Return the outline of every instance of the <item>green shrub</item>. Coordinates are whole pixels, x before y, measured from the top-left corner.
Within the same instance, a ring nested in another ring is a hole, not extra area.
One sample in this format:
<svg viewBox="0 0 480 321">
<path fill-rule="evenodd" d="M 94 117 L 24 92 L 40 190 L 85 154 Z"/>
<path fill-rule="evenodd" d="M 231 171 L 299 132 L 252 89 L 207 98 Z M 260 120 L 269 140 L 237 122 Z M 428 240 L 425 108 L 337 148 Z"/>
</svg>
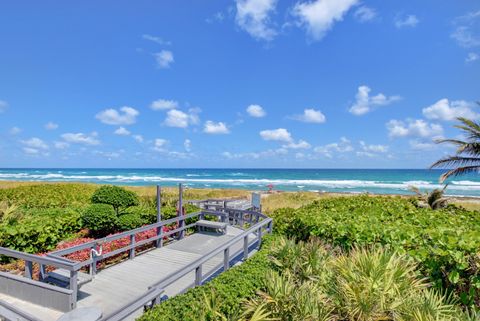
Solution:
<svg viewBox="0 0 480 321">
<path fill-rule="evenodd" d="M 156 320 L 157 321 L 175 321 L 180 320 L 184 321 L 195 320 L 216 320 L 209 317 L 209 309 L 204 300 L 211 297 L 214 292 L 215 301 L 215 307 L 219 312 L 233 318 L 241 313 L 243 301 L 254 296 L 257 290 L 263 286 L 266 273 L 271 267 L 268 257 L 269 239 L 267 238 L 263 244 L 262 249 L 241 265 L 233 267 L 202 286 L 191 289 L 184 294 L 176 296 L 162 303 L 143 315 L 139 320 L 144 321 Z"/>
<path fill-rule="evenodd" d="M 117 227 L 120 231 L 124 231 L 134 229 L 139 227 L 143 225 L 145 223 L 144 222 L 140 216 L 135 214 L 123 214 L 118 217 L 117 223 Z"/>
<path fill-rule="evenodd" d="M 353 197 L 332 198 L 320 200 L 296 210 L 290 209 L 275 211 L 273 215 L 275 222 L 275 231 L 300 240 L 306 240 L 312 236 L 316 236 L 329 243 L 349 250 L 355 245 L 366 246 L 377 244 L 414 258 L 423 272 L 439 290 L 454 290 L 463 304 L 470 306 L 475 304 L 480 305 L 480 213 L 472 212 L 452 206 L 436 211 L 426 208 L 418 208 L 408 199 L 397 197 L 381 197 L 357 196 Z"/>
<path fill-rule="evenodd" d="M 11 204 L 14 204 L 22 208 L 30 209 L 35 208 L 62 208 L 76 206 L 84 206 L 89 203 L 92 195 L 96 188 L 96 185 L 84 184 L 67 184 L 58 183 L 54 184 L 43 184 L 22 186 L 0 189 L 0 201 L 7 201 Z"/>
<path fill-rule="evenodd" d="M 392 320 L 432 320 L 453 321 L 468 320 L 459 307 L 454 305 L 452 300 L 448 297 L 440 295 L 430 289 L 428 283 L 418 276 L 415 264 L 405 256 L 399 255 L 380 247 L 371 249 L 355 248 L 349 252 L 333 255 L 331 249 L 314 240 L 306 243 L 302 242 L 297 243 L 281 238 L 272 246 L 272 259 L 276 266 L 275 271 L 268 271 L 263 289 L 259 290 L 259 295 L 249 300 L 245 305 L 246 309 L 241 320 L 252 320 L 261 314 L 271 320 L 289 321 L 294 320 L 343 320 L 347 321 Z"/>
<path fill-rule="evenodd" d="M 21 219 L 14 224 L 4 224 L 0 225 L 0 246 L 30 253 L 39 253 L 48 251 L 54 249 L 58 242 L 69 237 L 81 229 L 82 225 L 80 211 L 78 208 L 62 208 L 58 209 L 45 209 L 25 210 Z"/>
<path fill-rule="evenodd" d="M 118 218 L 115 212 L 111 206 L 106 204 L 93 204 L 83 211 L 82 217 L 83 226 L 89 229 L 92 234 L 100 237 L 105 236 L 115 231 L 118 222 Z"/>
<path fill-rule="evenodd" d="M 118 215 L 120 209 L 138 205 L 139 201 L 138 196 L 133 192 L 125 189 L 121 187 L 111 185 L 113 186 L 103 186 L 96 190 L 92 196 L 91 201 L 96 204 L 108 204 L 112 206 Z"/>
</svg>

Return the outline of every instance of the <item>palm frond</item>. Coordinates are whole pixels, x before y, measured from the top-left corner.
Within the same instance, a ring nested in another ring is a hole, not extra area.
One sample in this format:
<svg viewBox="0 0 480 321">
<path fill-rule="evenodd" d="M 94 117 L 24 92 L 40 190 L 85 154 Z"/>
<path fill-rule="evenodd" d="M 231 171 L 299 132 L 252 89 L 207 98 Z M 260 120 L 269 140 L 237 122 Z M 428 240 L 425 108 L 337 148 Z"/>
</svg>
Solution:
<svg viewBox="0 0 480 321">
<path fill-rule="evenodd" d="M 454 177 L 467 174 L 470 173 L 479 172 L 480 170 L 480 165 L 475 165 L 471 166 L 468 166 L 460 167 L 450 170 L 440 176 L 440 182 L 443 182 L 448 178 L 453 176 Z"/>
<path fill-rule="evenodd" d="M 473 166 L 479 166 L 480 168 L 480 158 L 476 157 L 451 156 L 447 156 L 447 157 L 441 159 L 437 161 L 430 166 L 430 169 L 435 168 L 445 168 L 451 166 L 466 166 L 464 165 Z"/>
<path fill-rule="evenodd" d="M 469 119 L 461 117 L 460 117 L 456 119 L 462 123 L 463 124 L 454 126 L 459 129 L 463 130 L 469 139 L 476 140 L 480 139 L 480 124 L 473 121 Z"/>
</svg>

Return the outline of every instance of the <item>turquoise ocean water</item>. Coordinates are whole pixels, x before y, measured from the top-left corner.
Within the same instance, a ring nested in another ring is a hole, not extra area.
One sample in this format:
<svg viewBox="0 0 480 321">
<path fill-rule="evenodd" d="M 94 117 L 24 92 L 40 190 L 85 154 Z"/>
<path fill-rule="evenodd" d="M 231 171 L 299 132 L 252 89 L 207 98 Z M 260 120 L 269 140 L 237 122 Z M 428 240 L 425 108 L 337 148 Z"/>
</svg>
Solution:
<svg viewBox="0 0 480 321">
<path fill-rule="evenodd" d="M 359 193 L 368 192 L 378 194 L 411 194 L 408 187 L 412 185 L 427 190 L 442 186 L 437 182 L 442 170 L 402 169 L 0 169 L 0 180 L 35 181 L 56 182 L 60 181 L 71 182 L 87 182 L 107 184 L 136 185 L 152 185 L 173 186 L 179 183 L 183 183 L 190 187 L 201 188 L 238 188 L 250 190 L 266 190 L 268 184 L 273 184 L 275 189 L 290 191 L 318 191 Z M 448 195 L 480 196 L 480 175 L 467 175 L 450 180 L 447 190 Z"/>
</svg>

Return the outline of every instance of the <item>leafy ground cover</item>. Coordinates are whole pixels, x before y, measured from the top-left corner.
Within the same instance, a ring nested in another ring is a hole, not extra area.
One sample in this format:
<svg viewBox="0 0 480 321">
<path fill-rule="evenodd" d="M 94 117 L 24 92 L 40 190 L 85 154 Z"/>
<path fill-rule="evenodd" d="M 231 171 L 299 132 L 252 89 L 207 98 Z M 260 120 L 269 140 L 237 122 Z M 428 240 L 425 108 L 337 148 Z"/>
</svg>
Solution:
<svg viewBox="0 0 480 321">
<path fill-rule="evenodd" d="M 317 201 L 298 209 L 282 209 L 274 212 L 275 226 L 277 232 L 299 240 L 307 240 L 313 236 L 345 249 L 349 249 L 355 246 L 366 246 L 379 245 L 415 259 L 422 271 L 434 284 L 437 289 L 447 289 L 454 292 L 465 306 L 480 305 L 480 213 L 469 211 L 453 206 L 440 210 L 434 210 L 417 207 L 415 201 L 398 197 L 380 197 L 358 196 L 346 198 L 331 198 Z"/>
<path fill-rule="evenodd" d="M 415 263 L 407 257 L 381 248 L 357 248 L 347 252 L 328 246 L 316 240 L 297 243 L 284 237 L 274 236 L 267 239 L 260 251 L 241 265 L 233 268 L 202 286 L 191 289 L 184 294 L 169 299 L 143 315 L 139 321 L 153 320 L 158 321 L 176 320 L 223 321 L 227 320 L 246 321 L 263 321 L 272 320 L 291 321 L 316 320 L 331 321 L 338 320 L 353 321 L 382 320 L 386 321 L 401 320 L 422 321 L 426 320 L 451 321 L 469 321 L 477 320 L 478 315 L 473 312 L 463 312 L 453 299 L 430 288 L 428 282 L 417 272 Z"/>
<path fill-rule="evenodd" d="M 255 296 L 258 290 L 264 286 L 266 273 L 271 269 L 272 265 L 268 257 L 270 248 L 269 245 L 272 239 L 266 238 L 261 250 L 242 264 L 234 267 L 202 286 L 191 289 L 184 294 L 176 296 L 162 303 L 143 315 L 139 320 L 142 321 L 153 320 L 158 321 L 197 320 L 201 321 L 212 320 L 221 320 L 223 316 L 229 319 L 234 320 L 241 315 L 243 308 L 243 304 L 246 300 Z"/>
</svg>

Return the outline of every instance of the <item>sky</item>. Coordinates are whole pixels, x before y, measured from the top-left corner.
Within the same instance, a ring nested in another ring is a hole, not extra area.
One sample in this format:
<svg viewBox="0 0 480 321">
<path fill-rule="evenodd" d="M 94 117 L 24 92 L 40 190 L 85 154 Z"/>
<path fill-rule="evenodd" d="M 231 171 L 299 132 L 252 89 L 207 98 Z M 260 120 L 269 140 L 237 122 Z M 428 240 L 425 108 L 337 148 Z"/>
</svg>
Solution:
<svg viewBox="0 0 480 321">
<path fill-rule="evenodd" d="M 480 120 L 480 41 L 480 3 L 475 0 L 427 0 L 421 1 L 339 0 L 119 1 L 48 1 L 1 1 L 0 9 L 0 167 L 73 167 L 168 168 L 173 167 L 270 168 L 427 168 L 433 161 L 455 151 L 448 146 L 435 144 L 435 140 L 445 137 L 459 137 L 455 118 L 460 116 Z"/>
</svg>

